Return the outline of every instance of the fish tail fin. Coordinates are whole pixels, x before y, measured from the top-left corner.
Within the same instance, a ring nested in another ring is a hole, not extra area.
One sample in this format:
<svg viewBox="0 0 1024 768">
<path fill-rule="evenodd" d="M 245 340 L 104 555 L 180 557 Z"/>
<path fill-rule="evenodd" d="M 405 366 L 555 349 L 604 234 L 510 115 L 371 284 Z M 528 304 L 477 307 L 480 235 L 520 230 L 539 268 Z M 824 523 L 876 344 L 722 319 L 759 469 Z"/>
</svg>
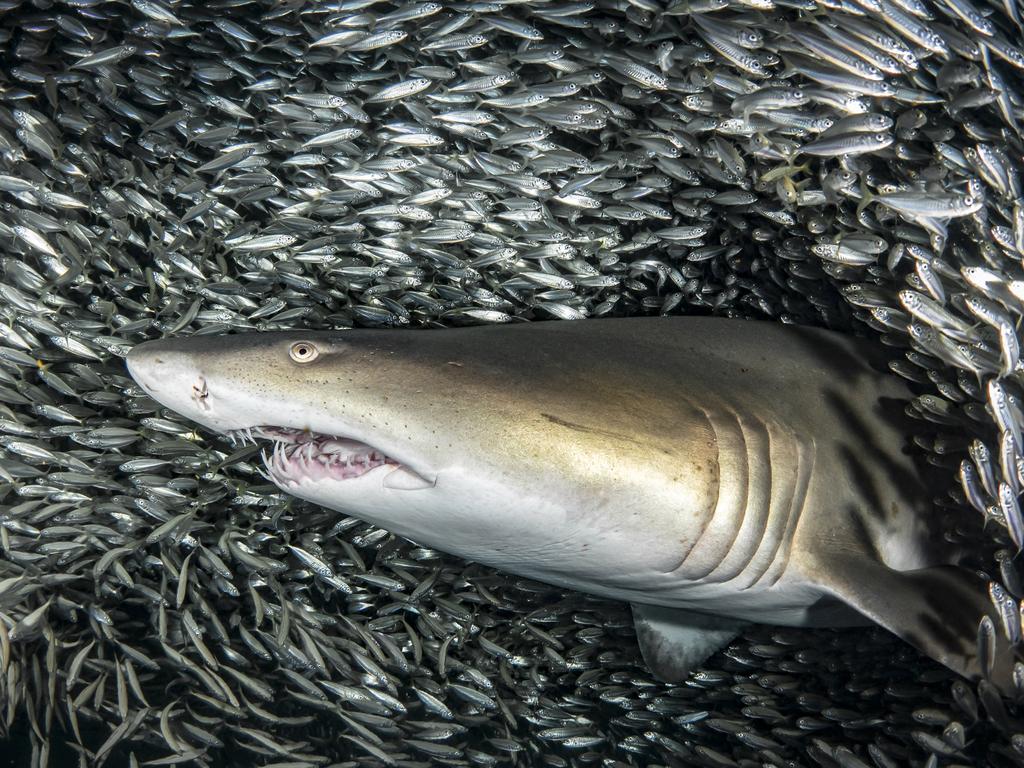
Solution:
<svg viewBox="0 0 1024 768">
<path fill-rule="evenodd" d="M 787 79 L 799 74 L 800 74 L 800 68 L 785 55 L 780 54 L 780 58 L 781 58 L 785 67 L 784 71 L 780 74 L 780 78 Z"/>
<path fill-rule="evenodd" d="M 821 586 L 854 609 L 960 675 L 973 680 L 987 679 L 1005 695 L 1015 695 L 1013 676 L 1015 662 L 1024 659 L 1019 648 L 1010 643 L 1002 628 L 1002 623 L 990 598 L 987 580 L 974 571 L 954 565 L 943 565 L 910 571 L 896 571 L 879 562 L 851 556 L 835 556 L 820 566 L 826 583 Z M 997 630 L 987 636 L 985 643 L 979 641 L 979 625 L 987 616 Z"/>
<path fill-rule="evenodd" d="M 867 187 L 862 180 L 860 185 L 861 193 L 861 199 L 856 208 L 856 216 L 859 218 L 864 209 L 875 199 L 875 196 Z"/>
</svg>

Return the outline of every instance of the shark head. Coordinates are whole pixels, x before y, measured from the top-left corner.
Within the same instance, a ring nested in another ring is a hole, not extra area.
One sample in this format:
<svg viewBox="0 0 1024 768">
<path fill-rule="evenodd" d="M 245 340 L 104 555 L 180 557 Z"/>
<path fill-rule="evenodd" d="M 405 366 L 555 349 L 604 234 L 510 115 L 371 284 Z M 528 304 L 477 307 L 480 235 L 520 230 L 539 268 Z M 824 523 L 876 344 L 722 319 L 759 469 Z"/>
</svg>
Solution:
<svg viewBox="0 0 1024 768">
<path fill-rule="evenodd" d="M 365 494 L 369 488 L 420 490 L 434 487 L 440 456 L 413 439 L 408 425 L 390 423 L 399 416 L 382 405 L 394 396 L 410 402 L 400 383 L 388 387 L 384 373 L 390 366 L 374 364 L 378 350 L 356 346 L 339 334 L 272 334 L 164 340 L 139 345 L 127 357 L 129 372 L 148 394 L 162 404 L 215 431 L 240 440 L 265 438 L 274 446 L 264 457 L 269 475 L 281 487 L 291 491 L 341 487 Z"/>
<path fill-rule="evenodd" d="M 126 361 L 130 372 L 139 385 L 159 403 L 235 441 L 265 440 L 268 446 L 262 453 L 268 477 L 283 490 L 326 506 L 385 522 L 392 519 L 391 506 L 406 508 L 417 494 L 426 495 L 434 489 L 439 475 L 455 458 L 440 446 L 435 426 L 407 417 L 411 412 L 430 413 L 428 392 L 399 372 L 394 350 L 383 344 L 353 343 L 359 334 L 329 333 L 270 333 L 217 337 L 197 337 L 150 342 L 133 348 Z"/>
<path fill-rule="evenodd" d="M 562 332 L 533 333 L 528 325 L 414 331 L 356 330 L 329 332 L 276 332 L 169 339 L 140 344 L 126 360 L 133 379 L 156 401 L 210 429 L 236 439 L 268 441 L 264 455 L 268 476 L 285 492 L 365 520 L 431 547 L 530 576 L 596 592 L 603 573 L 619 577 L 654 560 L 659 569 L 670 570 L 687 544 L 687 532 L 679 530 L 688 503 L 706 505 L 716 470 L 686 436 L 689 427 L 661 408 L 661 392 L 632 411 L 623 401 L 638 373 L 629 365 L 610 369 L 600 347 L 580 346 Z M 699 522 L 707 510 L 695 508 L 692 521 Z M 698 428 L 691 436 L 712 443 Z M 570 363 L 566 349 L 576 348 Z"/>
</svg>

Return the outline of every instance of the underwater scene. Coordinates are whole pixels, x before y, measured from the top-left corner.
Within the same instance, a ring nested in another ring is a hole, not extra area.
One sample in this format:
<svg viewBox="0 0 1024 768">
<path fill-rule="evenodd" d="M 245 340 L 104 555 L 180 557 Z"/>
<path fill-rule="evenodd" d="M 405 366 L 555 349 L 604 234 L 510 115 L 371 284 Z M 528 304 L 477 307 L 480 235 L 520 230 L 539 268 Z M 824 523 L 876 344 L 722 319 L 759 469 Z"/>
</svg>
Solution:
<svg viewBox="0 0 1024 768">
<path fill-rule="evenodd" d="M 1021 343 L 1024 308 L 1024 6 L 1016 0 L 214 0 L 0 0 L 0 766 L 488 767 L 935 768 L 1024 765 L 1024 513 L 1024 382 Z"/>
</svg>

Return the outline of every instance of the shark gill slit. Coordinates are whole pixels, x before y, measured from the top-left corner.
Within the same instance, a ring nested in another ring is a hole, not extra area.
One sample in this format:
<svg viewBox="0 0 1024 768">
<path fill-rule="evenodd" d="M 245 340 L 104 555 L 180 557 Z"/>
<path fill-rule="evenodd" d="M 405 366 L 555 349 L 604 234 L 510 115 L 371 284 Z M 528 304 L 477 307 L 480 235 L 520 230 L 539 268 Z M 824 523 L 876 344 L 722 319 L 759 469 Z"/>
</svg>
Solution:
<svg viewBox="0 0 1024 768">
<path fill-rule="evenodd" d="M 689 580 L 702 580 L 712 572 L 727 554 L 738 534 L 747 508 L 749 477 L 749 458 L 743 428 L 736 414 L 730 410 L 725 410 L 723 415 L 719 412 L 707 410 L 705 414 L 718 447 L 719 477 L 717 499 L 711 516 L 705 521 L 695 542 L 680 562 L 670 573 L 682 572 L 683 576 Z M 688 563 L 694 557 L 703 558 L 706 564 L 686 569 Z"/>
<path fill-rule="evenodd" d="M 721 452 L 717 439 L 717 434 L 711 421 L 711 415 L 705 408 L 696 403 L 685 401 L 703 416 L 707 427 L 711 432 L 715 439 L 714 445 L 716 453 L 714 459 L 716 472 L 719 480 L 713 484 L 714 500 L 709 499 L 706 516 L 701 526 L 700 532 L 680 554 L 679 562 L 665 572 L 669 574 L 675 573 L 682 567 L 690 553 L 694 549 L 707 526 L 709 525 L 721 496 L 721 484 L 720 480 L 721 472 L 720 456 Z"/>
<path fill-rule="evenodd" d="M 743 591 L 752 587 L 772 564 L 783 540 L 794 506 L 794 500 L 797 495 L 802 470 L 804 465 L 798 436 L 790 429 L 770 421 L 765 424 L 771 439 L 769 453 L 772 483 L 769 497 L 766 501 L 767 517 L 756 548 L 743 570 L 733 581 L 736 588 Z"/>
<path fill-rule="evenodd" d="M 769 518 L 773 479 L 772 445 L 771 434 L 766 423 L 756 418 L 737 415 L 737 422 L 743 434 L 746 459 L 748 469 L 746 503 L 742 519 L 736 527 L 736 532 L 730 549 L 720 563 L 705 577 L 704 581 L 718 583 L 729 582 L 742 575 L 758 552 L 765 535 Z"/>
<path fill-rule="evenodd" d="M 778 547 L 769 565 L 755 583 L 766 580 L 769 587 L 777 583 L 784 573 L 788 564 L 796 528 L 805 508 L 810 481 L 816 459 L 816 445 L 812 436 L 808 443 L 797 438 L 797 463 L 798 469 L 796 491 L 793 496 L 785 531 L 779 542 Z"/>
</svg>

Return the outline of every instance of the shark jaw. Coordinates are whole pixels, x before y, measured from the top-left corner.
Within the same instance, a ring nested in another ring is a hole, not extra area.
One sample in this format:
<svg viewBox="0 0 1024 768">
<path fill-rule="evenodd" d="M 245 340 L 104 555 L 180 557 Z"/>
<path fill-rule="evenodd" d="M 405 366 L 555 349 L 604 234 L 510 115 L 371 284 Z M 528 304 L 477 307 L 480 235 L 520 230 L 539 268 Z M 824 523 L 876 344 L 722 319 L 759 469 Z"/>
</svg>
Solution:
<svg viewBox="0 0 1024 768">
<path fill-rule="evenodd" d="M 233 443 L 255 443 L 259 438 L 272 441 L 273 449 L 261 451 L 267 478 L 283 489 L 294 492 L 298 487 L 331 483 L 347 483 L 364 476 L 380 475 L 382 487 L 393 490 L 418 490 L 434 487 L 436 480 L 425 478 L 397 460 L 368 444 L 351 438 L 305 430 L 263 425 L 242 429 L 229 430 L 225 433 Z"/>
</svg>

